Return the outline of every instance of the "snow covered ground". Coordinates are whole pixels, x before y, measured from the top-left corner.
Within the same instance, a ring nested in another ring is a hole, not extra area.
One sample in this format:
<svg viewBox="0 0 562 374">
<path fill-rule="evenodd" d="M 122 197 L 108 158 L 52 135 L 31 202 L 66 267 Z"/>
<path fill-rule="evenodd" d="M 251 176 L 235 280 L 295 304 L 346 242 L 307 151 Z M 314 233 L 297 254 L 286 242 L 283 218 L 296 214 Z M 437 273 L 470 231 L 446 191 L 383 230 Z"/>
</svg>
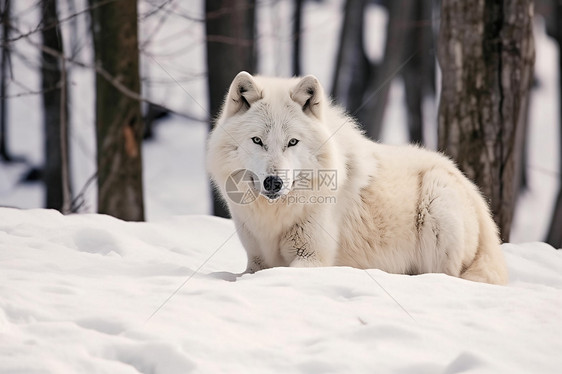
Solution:
<svg viewBox="0 0 562 374">
<path fill-rule="evenodd" d="M 239 277 L 235 275 L 245 269 L 245 255 L 231 221 L 207 216 L 183 216 L 150 223 L 126 223 L 107 216 L 93 215 L 63 216 L 55 211 L 0 209 L 0 373 L 141 373 L 146 374 L 209 373 L 559 373 L 562 366 L 562 253 L 544 244 L 503 245 L 512 279 L 506 287 L 475 283 L 439 274 L 416 276 L 393 275 L 375 270 L 366 271 L 349 268 L 296 269 L 278 268 Z"/>
</svg>

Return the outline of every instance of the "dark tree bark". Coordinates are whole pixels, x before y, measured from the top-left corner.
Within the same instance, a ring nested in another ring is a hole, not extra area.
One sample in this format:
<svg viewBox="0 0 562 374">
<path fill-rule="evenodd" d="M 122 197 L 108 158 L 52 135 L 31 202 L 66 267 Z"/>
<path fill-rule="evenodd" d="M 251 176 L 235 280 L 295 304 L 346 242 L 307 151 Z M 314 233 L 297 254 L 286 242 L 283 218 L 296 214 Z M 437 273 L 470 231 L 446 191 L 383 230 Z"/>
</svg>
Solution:
<svg viewBox="0 0 562 374">
<path fill-rule="evenodd" d="M 433 3 L 429 0 L 418 2 L 403 0 L 387 2 L 389 20 L 387 25 L 384 61 L 378 65 L 368 60 L 364 48 L 365 8 L 368 2 L 364 0 L 346 0 L 344 16 L 331 94 L 351 113 L 355 115 L 366 131 L 367 135 L 376 140 L 380 135 L 392 79 L 400 73 L 404 77 L 406 88 L 406 98 L 408 110 L 408 122 L 411 142 L 423 143 L 422 120 L 422 107 L 425 91 L 433 94 L 434 66 L 434 57 L 432 53 L 433 35 L 431 17 Z"/>
<path fill-rule="evenodd" d="M 293 33 L 293 43 L 292 64 L 293 76 L 301 76 L 301 47 L 302 17 L 304 0 L 294 0 Z"/>
<path fill-rule="evenodd" d="M 388 2 L 388 22 L 383 64 L 376 68 L 376 73 L 371 75 L 369 81 L 369 86 L 365 93 L 363 101 L 363 107 L 357 114 L 359 121 L 364 124 L 368 136 L 375 140 L 379 139 L 382 128 L 382 123 L 387 103 L 392 79 L 399 73 L 402 65 L 407 64 L 414 55 L 404 57 L 405 46 L 409 28 L 413 27 L 411 23 L 416 2 L 409 0 L 394 0 Z"/>
<path fill-rule="evenodd" d="M 562 248 L 562 175 L 561 173 L 559 191 L 554 211 L 546 241 L 556 248 Z M 559 67 L 559 84 L 560 90 L 559 99 L 560 103 L 559 108 L 562 108 L 562 1 L 558 0 L 556 4 L 556 38 L 559 48 L 559 61 L 558 59 Z M 559 162 L 560 168 L 562 171 L 562 112 L 559 117 L 560 138 L 559 141 Z"/>
<path fill-rule="evenodd" d="M 45 204 L 47 208 L 68 212 L 70 196 L 65 191 L 68 186 L 68 163 L 62 162 L 68 159 L 67 126 L 68 110 L 66 96 L 66 72 L 63 68 L 65 61 L 61 58 L 55 57 L 53 53 L 43 52 L 41 72 L 42 80 L 42 95 L 44 114 L 43 118 L 45 137 L 45 164 L 43 172 L 43 178 L 46 190 L 45 199 Z M 43 46 L 52 51 L 56 51 L 60 56 L 64 55 L 64 51 L 61 32 L 59 27 L 48 27 L 56 24 L 58 20 L 56 0 L 42 0 L 42 23 L 45 27 L 42 31 Z"/>
<path fill-rule="evenodd" d="M 532 30 L 533 0 L 486 0 L 482 2 L 455 0 L 442 0 L 438 58 L 442 72 L 442 91 L 439 112 L 439 148 L 453 158 L 468 177 L 476 183 L 490 202 L 494 219 L 500 230 L 502 241 L 508 241 L 515 202 L 518 155 L 522 148 L 524 115 L 532 78 L 534 59 L 534 44 Z"/>
<path fill-rule="evenodd" d="M 405 65 L 402 74 L 404 80 L 406 104 L 408 115 L 409 140 L 413 143 L 424 144 L 423 129 L 423 100 L 426 95 L 433 94 L 433 89 L 435 62 L 435 57 L 433 51 L 432 6 L 432 0 L 423 0 L 415 2 L 405 42 L 405 48 L 403 56 L 403 60 L 411 57 L 410 61 Z"/>
<path fill-rule="evenodd" d="M 1 0 L 2 10 L 1 8 L 2 37 L 2 53 L 0 63 L 0 157 L 5 161 L 11 161 L 12 159 L 8 151 L 7 128 L 7 92 L 6 88 L 8 76 L 8 69 L 10 62 L 9 36 L 10 32 L 10 0 Z"/>
<path fill-rule="evenodd" d="M 367 2 L 366 0 L 347 0 L 345 4 L 343 25 L 340 34 L 340 38 L 332 88 L 331 95 L 352 114 L 356 115 L 361 106 L 370 76 L 371 64 L 366 55 L 364 48 L 364 13 Z"/>
<path fill-rule="evenodd" d="M 143 139 L 147 140 L 148 139 L 152 139 L 154 136 L 153 128 L 155 124 L 155 122 L 161 119 L 165 118 L 169 116 L 170 112 L 169 110 L 161 106 L 151 103 L 147 103 L 146 108 L 146 112 L 144 118 L 144 132 Z"/>
<path fill-rule="evenodd" d="M 552 217 L 551 223 L 546 241 L 549 244 L 558 249 L 562 249 L 562 189 L 559 191 L 553 216 Z"/>
<path fill-rule="evenodd" d="M 237 73 L 243 70 L 254 73 L 256 62 L 255 33 L 255 16 L 256 4 L 255 0 L 205 0 L 205 10 L 208 80 L 208 86 L 211 121 L 211 127 L 220 110 L 230 84 Z M 213 212 L 215 216 L 229 217 L 228 211 L 217 192 L 213 190 Z"/>
<path fill-rule="evenodd" d="M 144 220 L 141 144 L 143 133 L 143 127 L 140 102 L 124 95 L 103 77 L 96 74 L 96 121 L 98 180 L 98 211 L 124 220 L 137 221 Z M 92 23 L 96 65 L 100 66 L 124 86 L 136 93 L 140 93 L 138 38 L 137 23 L 137 2 L 133 0 L 122 0 L 115 2 L 109 2 L 92 10 Z M 90 5 L 96 5 L 104 0 L 90 0 Z"/>
</svg>

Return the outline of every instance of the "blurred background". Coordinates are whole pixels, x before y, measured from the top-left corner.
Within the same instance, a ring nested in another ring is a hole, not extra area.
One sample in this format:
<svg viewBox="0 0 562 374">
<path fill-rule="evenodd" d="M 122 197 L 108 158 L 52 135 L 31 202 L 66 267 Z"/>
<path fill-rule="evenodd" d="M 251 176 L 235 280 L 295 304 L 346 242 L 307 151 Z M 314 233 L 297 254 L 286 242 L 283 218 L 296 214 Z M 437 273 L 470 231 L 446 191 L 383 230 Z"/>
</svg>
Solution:
<svg viewBox="0 0 562 374">
<path fill-rule="evenodd" d="M 224 208 L 214 202 L 205 168 L 205 143 L 212 118 L 217 114 L 229 84 L 238 71 L 247 70 L 254 74 L 285 76 L 313 74 L 319 78 L 326 91 L 360 121 L 369 137 L 390 144 L 416 143 L 438 150 L 438 118 L 442 79 L 437 59 L 442 5 L 440 1 L 296 0 L 175 1 L 143 0 L 0 0 L 2 44 L 0 75 L 0 206 L 23 208 L 53 208 L 68 213 L 111 213 L 111 209 L 126 209 L 120 218 L 134 220 L 154 220 L 179 214 L 226 214 Z M 558 249 L 562 226 L 562 207 L 555 214 L 560 184 L 560 74 L 561 7 L 556 0 L 536 1 L 532 30 L 536 56 L 519 154 L 521 173 L 515 182 L 514 217 L 509 240 L 516 242 L 550 240 Z M 127 125 L 114 132 L 110 124 L 116 118 Z M 111 177 L 116 168 L 121 174 Z"/>
</svg>

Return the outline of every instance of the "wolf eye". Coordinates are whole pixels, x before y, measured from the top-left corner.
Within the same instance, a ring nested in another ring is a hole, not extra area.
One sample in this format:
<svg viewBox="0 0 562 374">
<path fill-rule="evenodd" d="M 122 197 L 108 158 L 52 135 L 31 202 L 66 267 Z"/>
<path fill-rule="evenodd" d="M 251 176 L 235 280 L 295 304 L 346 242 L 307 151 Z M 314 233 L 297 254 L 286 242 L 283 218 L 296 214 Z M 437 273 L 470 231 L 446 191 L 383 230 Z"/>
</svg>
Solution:
<svg viewBox="0 0 562 374">
<path fill-rule="evenodd" d="M 299 140 L 295 138 L 291 138 L 293 139 L 290 139 L 288 143 L 288 147 L 295 146 L 297 143 L 298 145 Z"/>
<path fill-rule="evenodd" d="M 258 145 L 263 146 L 263 144 L 261 138 L 257 137 L 253 137 L 251 138 L 253 142 L 254 143 Z"/>
</svg>

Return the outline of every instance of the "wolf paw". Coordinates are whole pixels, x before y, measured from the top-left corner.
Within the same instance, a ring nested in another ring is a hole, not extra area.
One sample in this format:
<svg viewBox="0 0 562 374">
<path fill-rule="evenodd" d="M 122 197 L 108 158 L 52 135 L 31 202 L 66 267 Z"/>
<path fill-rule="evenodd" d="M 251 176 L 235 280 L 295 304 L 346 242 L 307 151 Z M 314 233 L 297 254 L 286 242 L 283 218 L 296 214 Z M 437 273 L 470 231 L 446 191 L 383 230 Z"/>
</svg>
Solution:
<svg viewBox="0 0 562 374">
<path fill-rule="evenodd" d="M 247 268 L 245 272 L 246 273 L 254 274 L 257 271 L 265 269 L 268 267 L 260 256 L 253 256 L 248 262 Z"/>
</svg>

